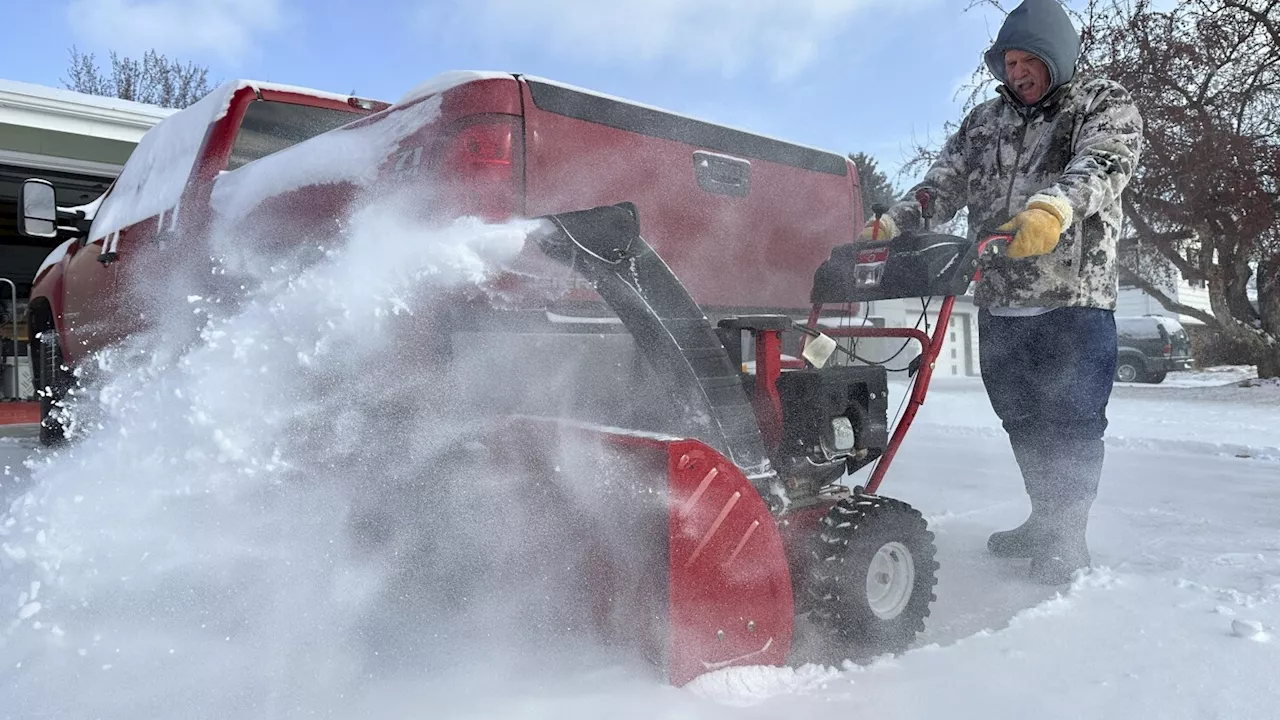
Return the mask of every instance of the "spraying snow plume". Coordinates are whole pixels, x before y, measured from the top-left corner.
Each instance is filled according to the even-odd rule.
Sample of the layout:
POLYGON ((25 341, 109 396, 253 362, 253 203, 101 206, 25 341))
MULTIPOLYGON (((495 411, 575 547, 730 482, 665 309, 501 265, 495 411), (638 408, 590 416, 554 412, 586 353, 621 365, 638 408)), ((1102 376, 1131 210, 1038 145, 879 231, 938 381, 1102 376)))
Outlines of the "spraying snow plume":
POLYGON ((0 659, 9 689, 3 709, 20 717, 92 715, 104 718, 344 716, 369 704, 368 684, 437 677, 466 658, 483 658, 489 673, 503 660, 519 665, 517 629, 541 638, 560 635, 571 613, 553 580, 583 558, 545 530, 575 499, 522 497, 515 467, 495 467, 481 440, 490 431, 466 388, 504 385, 482 366, 463 370, 433 366, 433 325, 452 299, 484 295, 487 280, 522 251, 532 220, 490 226, 470 219, 427 229, 380 201, 353 212, 331 244, 272 251, 250 236, 218 235, 211 242, 214 282, 190 290, 206 259, 172 270, 170 284, 142 283, 133 289, 153 304, 150 329, 100 354, 72 405, 71 445, 33 460, 33 486, 0 517, 0 624, 0 659))

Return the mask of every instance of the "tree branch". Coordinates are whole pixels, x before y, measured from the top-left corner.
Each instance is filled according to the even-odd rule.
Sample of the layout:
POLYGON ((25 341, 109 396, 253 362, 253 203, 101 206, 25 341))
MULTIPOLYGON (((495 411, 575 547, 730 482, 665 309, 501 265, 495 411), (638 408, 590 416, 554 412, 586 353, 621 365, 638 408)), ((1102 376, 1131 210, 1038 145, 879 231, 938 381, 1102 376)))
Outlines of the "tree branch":
POLYGON ((1186 239, 1191 236, 1190 230, 1179 233, 1158 233, 1139 210, 1137 203, 1128 202, 1125 214, 1133 226, 1136 234, 1140 239, 1153 245, 1174 264, 1185 279, 1192 280, 1207 281, 1207 276, 1203 269, 1191 263, 1175 246, 1175 239, 1186 239))
POLYGON ((1260 11, 1239 0, 1221 0, 1225 6, 1241 12, 1249 16, 1266 30, 1276 45, 1280 47, 1280 23, 1271 19, 1268 15, 1269 11, 1274 10, 1277 3, 1273 2, 1269 3, 1265 11, 1260 11))
POLYGON ((1120 272, 1121 280, 1128 284, 1132 284, 1153 297, 1167 310, 1195 318, 1216 329, 1222 329, 1221 325, 1213 315, 1200 309, 1174 301, 1162 290, 1126 266, 1120 265, 1120 272))

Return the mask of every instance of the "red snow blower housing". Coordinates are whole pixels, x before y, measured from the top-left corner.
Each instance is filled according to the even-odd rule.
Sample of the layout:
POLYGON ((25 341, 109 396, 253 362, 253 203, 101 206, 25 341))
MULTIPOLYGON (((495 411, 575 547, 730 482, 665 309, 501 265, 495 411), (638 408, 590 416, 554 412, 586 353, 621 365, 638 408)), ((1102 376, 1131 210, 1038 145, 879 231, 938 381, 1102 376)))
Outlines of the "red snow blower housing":
MULTIPOLYGON (((876 491, 925 394, 956 295, 966 291, 984 255, 1002 252, 1008 237, 992 237, 981 243, 938 233, 905 234, 892 240, 838 246, 815 273, 810 322, 801 324, 782 314, 727 317, 714 327, 665 263, 641 237, 635 206, 627 203, 545 216, 543 229, 531 238, 544 253, 587 279, 634 338, 637 351, 665 385, 677 410, 677 428, 671 433, 646 433, 542 419, 521 419, 523 437, 540 435, 546 443, 594 441, 633 468, 645 468, 661 477, 665 532, 635 535, 635 546, 644 548, 651 593, 627 613, 605 612, 615 620, 604 632, 647 642, 646 653, 678 685, 702 673, 731 665, 782 664, 789 660, 796 618, 805 614, 823 632, 831 657, 858 659, 906 650, 925 626, 938 570, 932 535, 919 511, 876 491), (818 327, 823 305, 933 296, 944 298, 933 334, 915 328, 818 327), (923 352, 912 365, 913 384, 906 413, 890 434, 887 371, 883 364, 859 363, 837 340, 867 337, 899 338, 920 343, 923 352), (783 335, 803 334, 803 359, 783 360, 783 335), (842 481, 874 463, 866 487, 848 488, 842 481), (754 371, 743 360, 744 340, 754 344, 754 371)), ((617 500, 639 508, 654 489, 610 483, 617 500)), ((599 582, 604 604, 623 601, 617 583, 599 582)), ((549 463, 546 453, 521 452, 525 466, 549 463)), ((645 525, 636 513, 628 533, 645 525)))

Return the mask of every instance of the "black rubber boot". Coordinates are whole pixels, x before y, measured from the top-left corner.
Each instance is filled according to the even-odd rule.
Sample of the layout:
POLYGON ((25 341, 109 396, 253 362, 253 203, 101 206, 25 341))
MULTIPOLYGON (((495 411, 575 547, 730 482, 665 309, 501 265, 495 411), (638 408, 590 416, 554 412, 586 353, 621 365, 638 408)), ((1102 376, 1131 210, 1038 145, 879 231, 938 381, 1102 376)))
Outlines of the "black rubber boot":
POLYGON ((1005 558, 1028 558, 1033 556, 1037 544, 1040 539, 1039 534, 1039 518, 1034 510, 1024 523, 1015 529, 995 532, 988 538, 988 549, 995 556, 1005 558))
POLYGON ((1027 520, 1015 529, 995 532, 988 538, 988 549, 995 556, 1005 558, 1028 558, 1032 556, 1038 543, 1042 541, 1042 518, 1044 514, 1043 500, 1039 500, 1044 494, 1043 486, 1047 469, 1045 465, 1045 453, 1033 445, 1031 440, 1020 433, 1010 433, 1011 445, 1024 480, 1024 486, 1031 501, 1031 512, 1027 520))
POLYGON ((1090 567, 1091 559, 1087 544, 1086 535, 1090 502, 1077 502, 1057 509, 1045 517, 1044 534, 1034 548, 1031 557, 1030 574, 1033 581, 1048 585, 1061 585, 1071 583, 1075 571, 1090 567))
POLYGON ((1098 490, 1106 447, 1095 426, 1061 427, 1058 434, 1042 446, 1039 453, 1019 453, 1019 462, 1027 468, 1026 459, 1037 464, 1038 472, 1029 477, 1027 487, 1038 522, 1030 542, 1031 578, 1036 582, 1052 585, 1068 584, 1077 570, 1089 567, 1091 559, 1086 540, 1086 534, 1090 510, 1098 490))
POLYGON ((1075 553, 1053 553, 1032 559, 1030 574, 1032 581, 1044 585, 1055 586, 1066 585, 1072 583, 1076 570, 1088 570, 1091 561, 1086 549, 1083 554, 1075 553))
POLYGON ((1063 444, 1057 456, 1051 459, 1045 487, 1046 493, 1040 503, 1045 509, 1042 528, 1043 534, 1031 557, 1030 575, 1033 581, 1050 585, 1069 584, 1075 571, 1090 567, 1091 559, 1086 538, 1090 511, 1097 493, 1105 454, 1104 443, 1100 438, 1063 444))

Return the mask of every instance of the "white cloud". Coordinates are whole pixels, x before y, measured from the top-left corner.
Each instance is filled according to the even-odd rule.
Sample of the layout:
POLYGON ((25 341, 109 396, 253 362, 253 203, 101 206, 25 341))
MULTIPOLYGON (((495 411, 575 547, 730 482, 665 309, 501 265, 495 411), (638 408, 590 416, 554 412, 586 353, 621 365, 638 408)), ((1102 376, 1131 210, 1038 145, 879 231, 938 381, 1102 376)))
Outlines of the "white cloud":
POLYGON ((681 61, 699 69, 735 74, 759 64, 777 79, 794 76, 815 61, 823 44, 851 29, 856 18, 867 18, 866 29, 885 26, 884 13, 910 9, 935 0, 611 0, 543 0, 460 0, 457 13, 472 27, 503 31, 509 37, 537 42, 554 53, 598 60, 640 64, 666 59, 681 61))
POLYGON ((185 59, 193 55, 212 55, 232 63, 242 59, 260 35, 278 30, 283 24, 283 0, 72 0, 68 10, 71 26, 77 35, 94 47, 135 55, 149 49, 168 54, 179 54, 185 59))

